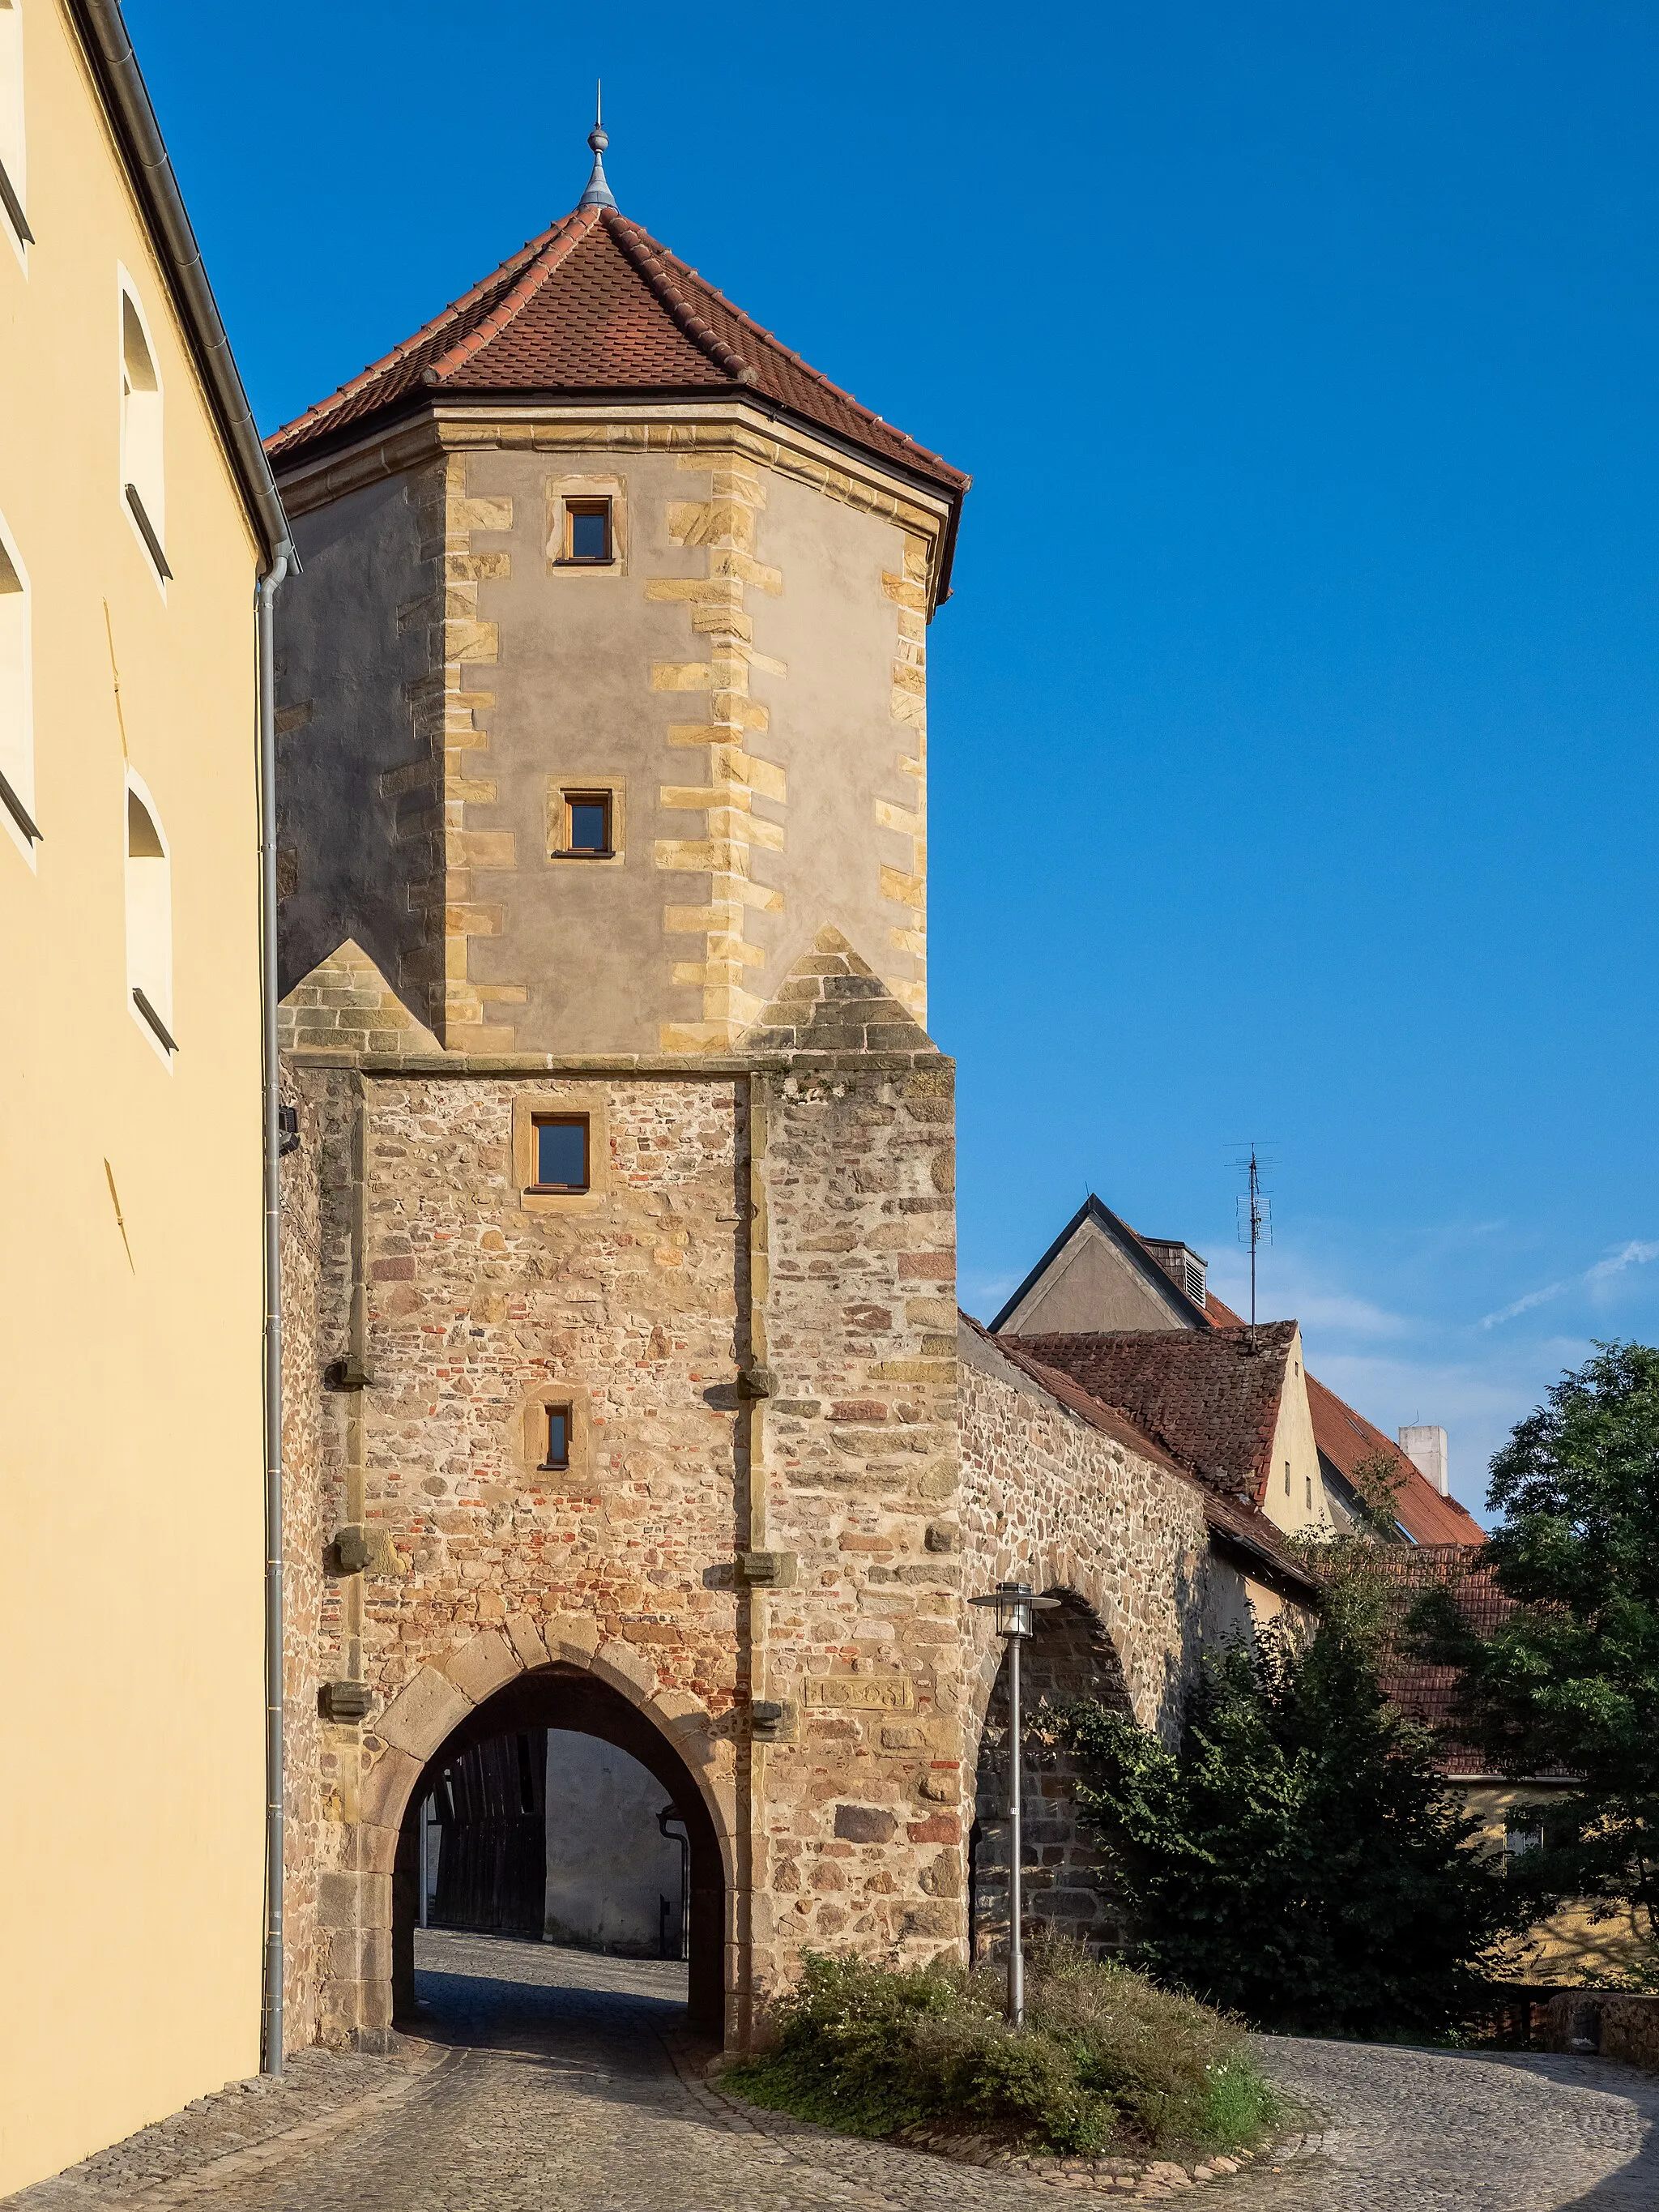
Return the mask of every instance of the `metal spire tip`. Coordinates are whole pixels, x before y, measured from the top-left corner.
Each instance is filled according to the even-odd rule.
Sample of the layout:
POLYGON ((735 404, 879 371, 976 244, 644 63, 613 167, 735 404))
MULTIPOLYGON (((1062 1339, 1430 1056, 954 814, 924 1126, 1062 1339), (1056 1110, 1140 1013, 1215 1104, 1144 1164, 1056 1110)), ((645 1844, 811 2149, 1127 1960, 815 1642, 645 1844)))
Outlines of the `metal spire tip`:
POLYGON ((602 86, 596 82, 596 119, 594 130, 588 135, 587 143, 594 155, 593 168, 586 186, 578 204, 579 208, 597 207, 616 210, 617 204, 606 179, 603 162, 603 153, 610 143, 602 125, 602 86))

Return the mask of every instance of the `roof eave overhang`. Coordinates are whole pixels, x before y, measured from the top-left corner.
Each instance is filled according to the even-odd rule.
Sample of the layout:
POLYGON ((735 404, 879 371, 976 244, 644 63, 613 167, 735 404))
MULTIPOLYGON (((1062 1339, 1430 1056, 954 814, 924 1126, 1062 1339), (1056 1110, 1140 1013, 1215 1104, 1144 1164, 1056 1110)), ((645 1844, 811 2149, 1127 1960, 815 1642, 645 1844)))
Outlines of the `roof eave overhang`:
POLYGON ((198 370, 267 568, 289 540, 288 521, 240 376, 118 0, 68 0, 70 11, 198 370))
POLYGON ((324 428, 290 451, 270 453, 270 463, 278 479, 295 477, 362 445, 377 443, 430 415, 554 407, 603 410, 626 406, 727 404, 787 424, 799 433, 903 484, 916 495, 945 509, 929 612, 951 595, 951 579, 962 506, 971 479, 953 471, 951 479, 854 441, 748 386, 625 386, 586 389, 532 388, 509 392, 422 386, 386 408, 357 416, 335 430, 324 428))
POLYGON ((1279 1595, 1298 1604, 1317 1607, 1322 1600, 1318 1583, 1267 1546, 1232 1528, 1212 1520, 1209 1523, 1211 1546, 1279 1595))

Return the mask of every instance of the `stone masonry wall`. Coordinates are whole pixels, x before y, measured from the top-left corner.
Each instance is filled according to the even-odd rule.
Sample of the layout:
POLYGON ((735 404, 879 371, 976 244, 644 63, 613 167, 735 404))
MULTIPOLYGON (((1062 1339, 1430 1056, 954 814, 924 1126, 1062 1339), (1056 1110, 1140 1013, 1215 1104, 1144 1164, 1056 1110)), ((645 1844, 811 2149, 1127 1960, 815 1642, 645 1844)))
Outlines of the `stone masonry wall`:
MULTIPOLYGON (((284 1291, 283 1382, 284 1535, 284 1666, 286 1720, 284 1966, 285 2048, 303 2048, 316 2039, 319 1989, 325 1972, 317 1917, 317 1885, 320 1869, 334 1856, 324 1823, 316 1686, 322 1674, 323 1550, 331 1531, 323 1488, 315 1478, 319 1462, 316 1381, 322 1362, 319 1299, 319 1190, 313 1170, 319 1133, 315 1115, 301 1111, 301 1148, 283 1158, 281 1239, 284 1291)), ((298 1092, 290 1081, 283 1086, 284 1103, 296 1103, 298 1092)))
POLYGON ((963 1931, 962 1778, 963 1652, 955 1419, 952 1066, 931 1052, 902 1072, 857 1074, 853 1064, 792 1074, 769 1085, 763 1171, 768 1245, 760 1299, 776 1395, 766 1405, 765 1543, 799 1560, 794 1586, 766 1600, 765 1690, 792 1715, 791 1741, 765 1749, 756 1870, 755 1947, 771 1961, 759 1988, 792 1976, 803 1948, 849 1948, 919 1956, 959 1946, 963 1931))
MULTIPOLYGON (((1130 1711, 1144 1724, 1172 1733, 1200 1644, 1212 1626, 1249 1616, 1243 1578, 1212 1553, 1200 1495, 1194 1483, 1083 1420, 1005 1358, 994 1342, 964 1322, 959 1335, 964 1563, 975 1590, 1016 1579, 1063 1598, 1060 1611, 1037 1616, 1036 1634, 1024 1651, 1025 1933, 1048 1924, 1097 1948, 1110 1948, 1121 1930, 1109 1883, 1099 1872, 1100 1846, 1076 1811, 1076 1769, 1044 1729, 1044 1714, 1085 1695, 1130 1711)), ((978 1672, 974 1686, 976 1819, 972 1870, 975 1949, 981 1954, 1006 1948, 1008 1875, 1006 1661, 1002 1644, 981 1613, 970 1617, 978 1672)))
MULTIPOLYGON (((1118 1948, 1125 1928, 1109 1881, 1102 1873, 1100 1842, 1078 1812, 1076 1791, 1082 1771, 1058 1739, 1052 1717, 1085 1697, 1120 1711, 1128 1709, 1122 1669, 1103 1626, 1086 1605, 1068 1592, 1056 1611, 1037 1613, 1035 1634, 1022 1654, 1024 1921, 1028 1931, 1049 1927, 1099 1953, 1118 1948)), ((1006 1658, 1000 1668, 980 1740, 971 1858, 972 1937, 975 1957, 1006 1950, 1008 1916, 1008 1668, 1006 1658)))
MULTIPOLYGON (((1209 1620, 1231 1605, 1244 1614, 1243 1581, 1211 1553, 1201 1497, 1196 1484, 1083 1421, 1001 1355, 994 1342, 964 1323, 959 1340, 962 1402, 963 1547, 969 1579, 981 1590, 1000 1579, 1026 1579, 1039 1591, 1072 1590, 1091 1608, 1116 1651, 1130 1707, 1142 1724, 1168 1730, 1178 1724, 1181 1702, 1209 1620)), ((975 1634, 981 1655, 975 1711, 983 1714, 1000 1659, 1000 1643, 980 1615, 975 1634)))
POLYGON ((961 1634, 957 1610, 951 1068, 913 1028, 882 1028, 885 992, 832 954, 820 963, 876 1001, 856 1010, 859 1030, 919 1051, 800 1055, 799 1068, 566 1073, 292 1059, 306 1143, 289 1207, 293 1548, 295 1605, 313 1608, 293 1634, 292 1745, 315 1750, 315 1814, 297 1826, 291 1898, 316 1891, 317 2032, 325 2041, 374 2041, 389 2026, 391 1877, 402 1804, 441 1736, 516 1671, 555 1662, 590 1668, 643 1708, 692 1762, 717 1821, 731 1893, 729 2031, 737 2039, 808 1943, 930 1953, 962 1939, 961 1634), (514 1127, 532 1109, 588 1114, 597 1168, 592 1194, 548 1199, 523 1189, 514 1127), (541 1467, 541 1406, 555 1398, 575 1407, 569 1473, 541 1467), (319 1690, 359 1681, 368 1694, 365 1722, 316 1717, 319 1690), (750 1737, 750 1694, 783 1707, 782 1723, 750 1737), (342 1566, 339 1532, 367 1552, 363 1572, 342 1566))

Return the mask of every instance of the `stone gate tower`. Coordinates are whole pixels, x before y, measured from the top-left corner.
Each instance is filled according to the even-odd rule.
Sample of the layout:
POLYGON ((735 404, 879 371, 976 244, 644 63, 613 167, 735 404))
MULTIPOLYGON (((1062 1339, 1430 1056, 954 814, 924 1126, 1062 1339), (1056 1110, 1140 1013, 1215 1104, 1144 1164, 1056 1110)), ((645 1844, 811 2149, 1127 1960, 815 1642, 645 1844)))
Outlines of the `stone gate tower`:
POLYGON ((457 1745, 519 1723, 588 1729, 635 1752, 672 1792, 692 1832, 692 2006, 736 2040, 805 1945, 932 1952, 963 1936, 963 1748, 951 1069, 926 1035, 925 631, 943 595, 965 480, 811 369, 616 209, 598 166, 582 204, 412 337, 278 434, 270 448, 305 566, 279 604, 284 1068, 300 1138, 285 1170, 290 1680, 289 2014, 296 2038, 376 2043, 408 1969, 413 1805, 457 1745))

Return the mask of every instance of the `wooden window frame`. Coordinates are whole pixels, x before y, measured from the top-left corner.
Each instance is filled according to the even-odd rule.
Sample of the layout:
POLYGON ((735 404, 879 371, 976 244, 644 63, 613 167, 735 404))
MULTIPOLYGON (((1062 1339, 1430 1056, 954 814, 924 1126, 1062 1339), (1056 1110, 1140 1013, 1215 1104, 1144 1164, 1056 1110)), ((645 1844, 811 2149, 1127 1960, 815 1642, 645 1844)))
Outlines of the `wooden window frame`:
POLYGON ((563 500, 563 526, 561 560, 564 565, 589 568, 612 566, 616 562, 616 535, 613 501, 609 495, 567 495, 563 500), (605 551, 601 556, 579 555, 574 551, 574 524, 578 516, 602 515, 605 525, 605 551))
POLYGON ((592 1118, 587 1113, 550 1110, 533 1113, 531 1118, 532 1172, 537 1177, 526 1187, 532 1194, 541 1195, 586 1196, 592 1189, 592 1118), (543 1127, 580 1127, 583 1134, 584 1179, 579 1183, 554 1183, 539 1181, 539 1131, 543 1127))
POLYGON ((605 786, 561 787, 560 799, 562 844, 550 856, 556 859, 600 861, 612 860, 617 856, 616 818, 617 805, 615 791, 605 786), (603 848, 577 847, 573 842, 573 809, 579 805, 600 805, 604 811, 607 843, 603 848))
POLYGON ((546 1401, 542 1407, 544 1427, 544 1455, 538 1465, 538 1471, 563 1473, 568 1471, 572 1464, 574 1447, 574 1407, 569 1401, 546 1401), (564 1455, 561 1460, 552 1456, 552 1425, 555 1415, 562 1417, 564 1427, 564 1455))

